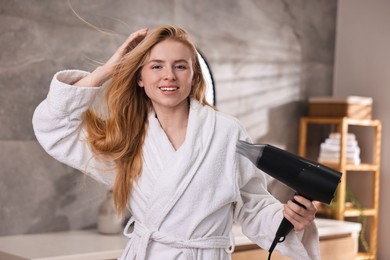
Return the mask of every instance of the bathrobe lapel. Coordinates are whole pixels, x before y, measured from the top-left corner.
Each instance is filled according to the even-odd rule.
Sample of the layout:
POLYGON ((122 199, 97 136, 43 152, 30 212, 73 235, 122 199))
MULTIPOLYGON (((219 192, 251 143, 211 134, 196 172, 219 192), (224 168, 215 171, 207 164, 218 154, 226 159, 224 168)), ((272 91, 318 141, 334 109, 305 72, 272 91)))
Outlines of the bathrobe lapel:
POLYGON ((180 198, 190 183, 197 171, 206 155, 214 133, 215 125, 215 114, 212 108, 203 106, 193 99, 190 105, 189 117, 185 141, 181 147, 176 151, 173 148, 164 132, 160 126, 158 120, 152 115, 149 119, 148 146, 153 148, 148 156, 150 156, 155 159, 156 169, 161 169, 152 173, 155 179, 154 189, 150 195, 146 209, 145 216, 145 224, 152 229, 158 229, 166 216, 180 198))

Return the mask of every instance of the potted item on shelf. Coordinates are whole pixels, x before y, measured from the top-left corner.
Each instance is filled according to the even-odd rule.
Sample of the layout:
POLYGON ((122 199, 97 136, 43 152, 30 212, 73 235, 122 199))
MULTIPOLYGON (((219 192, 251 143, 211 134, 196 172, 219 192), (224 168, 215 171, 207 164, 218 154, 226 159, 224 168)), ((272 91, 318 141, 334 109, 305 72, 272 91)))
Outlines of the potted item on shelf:
MULTIPOLYGON (((348 209, 356 209, 361 213, 357 217, 357 222, 361 224, 361 229, 359 235, 359 240, 363 251, 367 253, 370 252, 370 247, 366 237, 367 217, 363 213, 364 208, 355 195, 347 187, 346 191, 346 195, 345 208, 348 209)), ((331 218, 336 210, 338 202, 335 198, 330 205, 326 205, 328 204, 319 203, 316 205, 318 209, 318 215, 323 218, 331 218)))

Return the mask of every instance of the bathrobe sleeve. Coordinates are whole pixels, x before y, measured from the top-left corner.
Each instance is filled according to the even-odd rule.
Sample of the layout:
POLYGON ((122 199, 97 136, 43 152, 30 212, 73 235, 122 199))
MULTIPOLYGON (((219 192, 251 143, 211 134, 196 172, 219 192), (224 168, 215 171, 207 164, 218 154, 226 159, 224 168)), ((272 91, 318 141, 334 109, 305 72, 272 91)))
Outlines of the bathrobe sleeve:
POLYGON ((46 152, 54 158, 67 165, 86 173, 99 182, 112 186, 113 182, 112 166, 107 163, 102 162, 95 159, 86 141, 86 134, 82 127, 82 118, 83 114, 92 104, 100 88, 92 87, 78 87, 70 85, 88 74, 86 72, 75 70, 69 70, 56 73, 52 80, 47 98, 40 103, 34 112, 32 123, 36 137, 39 142, 46 152))
MULTIPOLYGON (((267 191, 267 187, 266 174, 258 169, 245 157, 238 155, 236 157, 236 173, 239 198, 236 203, 234 214, 235 221, 241 224, 242 232, 251 240, 267 251, 271 245, 279 225, 283 217, 283 205, 267 191)), ((293 231, 289 233, 284 242, 277 244, 275 250, 294 259, 304 260, 315 259, 320 259, 319 252, 319 241, 316 227, 314 222, 306 228, 305 231, 297 233, 293 231)), ((244 135, 239 139, 250 141, 248 137, 244 135)))

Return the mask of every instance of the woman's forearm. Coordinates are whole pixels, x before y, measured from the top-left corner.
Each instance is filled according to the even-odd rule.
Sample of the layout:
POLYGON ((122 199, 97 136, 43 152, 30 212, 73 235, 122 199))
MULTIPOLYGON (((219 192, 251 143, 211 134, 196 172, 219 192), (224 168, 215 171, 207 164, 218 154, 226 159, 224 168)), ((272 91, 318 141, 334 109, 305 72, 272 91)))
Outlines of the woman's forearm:
POLYGON ((103 66, 98 66, 94 71, 72 84, 73 86, 90 87, 98 87, 102 86, 104 82, 111 78, 112 74, 111 69, 108 69, 103 66))

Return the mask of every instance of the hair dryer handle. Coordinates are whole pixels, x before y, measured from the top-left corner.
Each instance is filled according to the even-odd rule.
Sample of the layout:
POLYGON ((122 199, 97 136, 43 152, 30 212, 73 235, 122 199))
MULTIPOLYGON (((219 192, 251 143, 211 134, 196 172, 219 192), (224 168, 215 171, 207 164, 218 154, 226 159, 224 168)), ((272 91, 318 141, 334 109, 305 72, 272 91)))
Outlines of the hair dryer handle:
MULTIPOLYGON (((293 225, 285 218, 284 217, 276 233, 276 237, 277 236, 279 241, 277 242, 283 242, 288 233, 293 229, 293 225)), ((292 201, 293 202, 301 207, 306 209, 306 207, 302 204, 297 201, 293 198, 292 201)), ((297 192, 295 195, 299 195, 297 192)))
MULTIPOLYGON (((275 248, 277 243, 280 243, 284 241, 287 235, 294 227, 290 221, 289 221, 284 217, 279 226, 272 244, 269 250, 267 251, 271 254, 274 249, 275 248)), ((293 198, 292 201, 301 207, 306 208, 305 206, 297 201, 293 198)), ((299 195, 297 192, 295 195, 299 195)))

